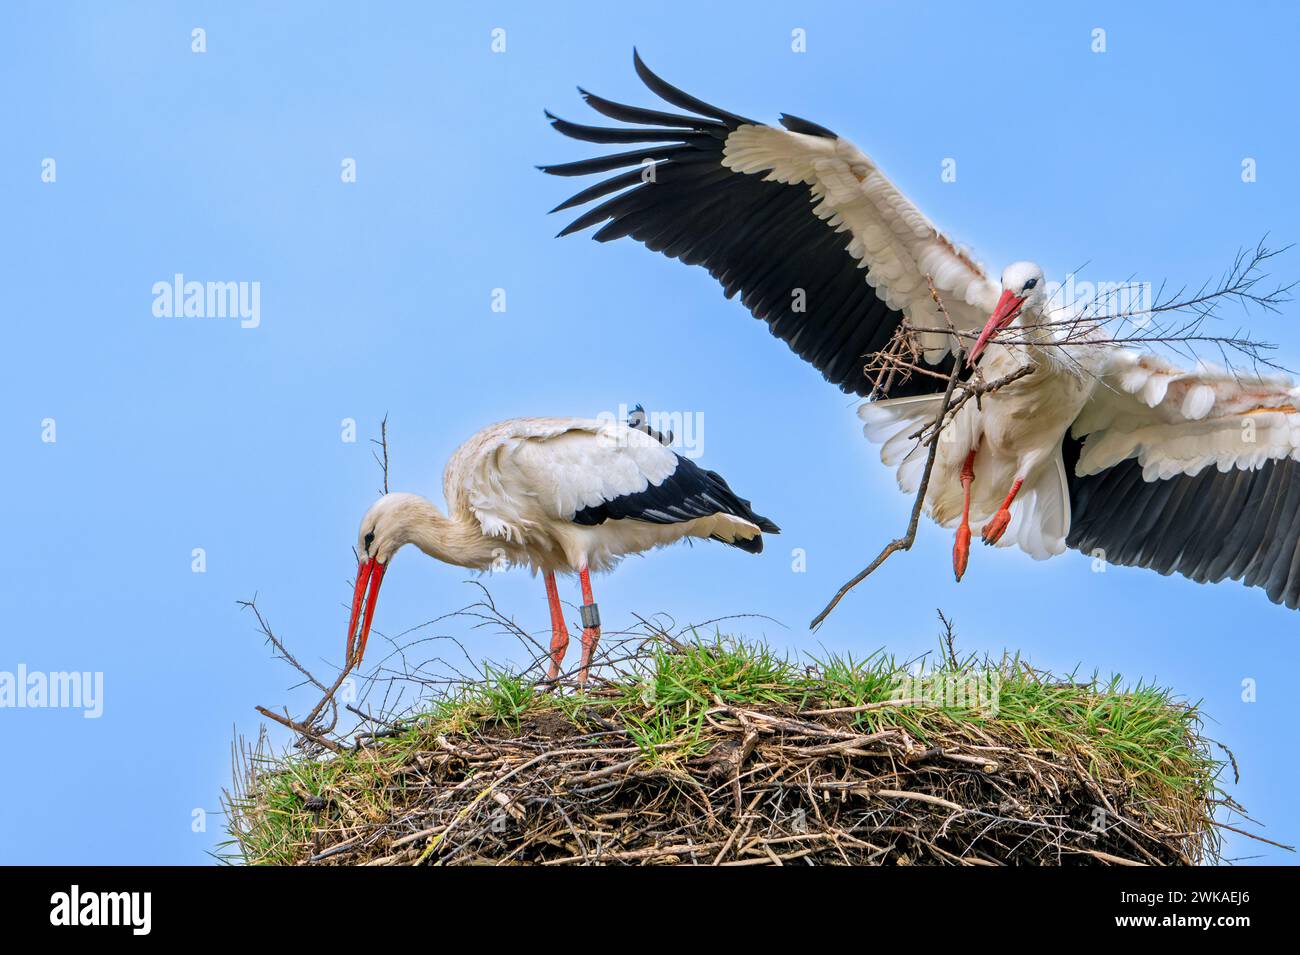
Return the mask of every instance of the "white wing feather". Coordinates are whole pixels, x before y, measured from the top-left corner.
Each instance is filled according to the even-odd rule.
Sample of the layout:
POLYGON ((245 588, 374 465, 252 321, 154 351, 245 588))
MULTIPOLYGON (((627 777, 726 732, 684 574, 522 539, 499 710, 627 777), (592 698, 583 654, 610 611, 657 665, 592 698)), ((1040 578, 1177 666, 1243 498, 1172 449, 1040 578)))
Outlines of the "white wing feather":
POLYGON ((1094 474, 1136 456, 1148 482, 1180 475, 1193 476, 1212 464, 1224 473, 1232 469, 1257 469, 1269 460, 1300 457, 1300 391, 1286 375, 1254 376, 1240 375, 1202 363, 1189 371, 1152 355, 1115 348, 1088 403, 1072 427, 1073 435, 1086 438, 1076 469, 1078 476, 1094 474))
POLYGON ((470 512, 479 522, 485 534, 519 542, 541 521, 569 519, 579 510, 662 483, 677 467, 677 455, 647 434, 612 420, 572 418, 534 418, 506 421, 479 432, 454 453, 444 474, 444 488, 450 509, 470 512))
MULTIPOLYGON (((981 328, 993 308, 1000 291, 966 253, 954 245, 914 206, 862 151, 845 139, 807 135, 767 126, 744 125, 732 132, 726 140, 723 165, 737 172, 760 175, 770 181, 807 184, 813 196, 815 214, 837 230, 852 233, 848 250, 866 269, 866 281, 889 306, 907 316, 916 328, 944 328, 944 322, 930 296, 926 276, 930 274, 956 327, 963 329, 981 328)), ((922 336, 926 362, 938 363, 951 348, 947 332, 930 332, 922 336)))

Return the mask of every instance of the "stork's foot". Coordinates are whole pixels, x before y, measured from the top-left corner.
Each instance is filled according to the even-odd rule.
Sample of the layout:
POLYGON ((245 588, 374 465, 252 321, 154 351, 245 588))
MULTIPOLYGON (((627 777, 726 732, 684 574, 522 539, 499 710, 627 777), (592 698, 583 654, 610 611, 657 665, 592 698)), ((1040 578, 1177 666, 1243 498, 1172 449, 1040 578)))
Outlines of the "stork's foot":
POLYGON ((589 676, 589 668, 598 644, 600 633, 600 618, 597 604, 591 603, 580 607, 583 625, 582 638, 582 653, 578 675, 578 683, 579 687, 585 687, 589 676))
POLYGON ((960 582, 967 568, 971 541, 971 530, 969 524, 969 518, 971 487, 974 479, 974 466, 977 450, 973 448, 966 456, 960 474, 960 478, 963 494, 963 508, 954 546, 953 559, 954 572, 956 581, 960 582))
POLYGON ((600 636, 600 629, 584 629, 582 636, 583 651, 577 678, 578 686, 581 688, 586 686, 588 680, 590 663, 600 636))
POLYGON ((553 622, 553 633, 550 651, 550 665, 548 674, 544 682, 554 685, 559 676, 568 645, 568 637, 567 628, 562 619, 557 622, 553 622))
POLYGON ((988 523, 982 528, 982 539, 985 544, 996 544, 1001 538, 1009 525, 1011 518, 1010 508, 1023 484, 1023 478, 1017 478, 1012 485, 1010 490, 999 509, 988 523))
POLYGON ((550 664, 548 676, 541 682, 547 690, 552 689, 556 686, 569 641, 567 625, 564 619, 563 609, 559 599, 557 583, 553 572, 547 571, 544 575, 552 626, 552 639, 550 647, 550 664))
POLYGON ((984 543, 989 545, 996 544, 1004 534, 1010 522, 1011 516, 1009 509, 1003 507, 983 527, 981 536, 984 543))
POLYGON ((956 582, 960 582, 966 570, 968 565, 972 533, 968 524, 963 523, 957 530, 953 553, 953 565, 956 582))

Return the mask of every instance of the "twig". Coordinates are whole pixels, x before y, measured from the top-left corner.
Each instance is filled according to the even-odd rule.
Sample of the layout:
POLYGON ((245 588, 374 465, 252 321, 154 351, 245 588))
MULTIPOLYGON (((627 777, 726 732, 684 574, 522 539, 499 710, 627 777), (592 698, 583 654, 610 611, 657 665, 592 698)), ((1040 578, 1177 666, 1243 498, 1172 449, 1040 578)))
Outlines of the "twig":
MULTIPOLYGON (((944 425, 956 386, 964 364, 965 348, 955 336, 951 341, 954 357, 953 367, 949 377, 928 443, 929 448, 919 488, 913 506, 906 533, 887 544, 874 560, 841 588, 827 605, 810 623, 810 629, 816 629, 846 594, 878 568, 892 553, 909 550, 914 544, 920 518, 939 446, 939 435, 944 425)), ((932 296, 947 320, 947 315, 931 279, 927 274, 932 296)))
POLYGON ((1289 851, 1296 851, 1294 846, 1271 840, 1254 833, 1252 833, 1218 820, 1212 820, 1212 824, 1219 828, 1225 829, 1246 837, 1289 851))
POLYGON ((349 662, 331 686, 327 687, 304 666, 296 658, 274 633, 256 605, 256 595, 251 601, 236 601, 242 608, 252 610, 265 637, 274 647, 280 657, 305 676, 310 683, 322 691, 323 695, 320 700, 302 721, 295 721, 286 716, 282 717, 262 706, 256 706, 258 712, 288 727, 313 742, 339 752, 339 745, 326 739, 324 735, 332 731, 337 724, 338 712, 334 697, 340 687, 355 665, 355 659, 349 662), (332 708, 333 714, 329 724, 322 727, 317 726, 317 719, 328 704, 332 708))
POLYGON ((949 665, 956 671, 960 666, 955 649, 955 630, 953 622, 946 617, 941 609, 936 609, 938 616, 944 628, 943 636, 949 665))
POLYGON ((336 753, 342 753, 341 746, 314 731, 309 722, 299 723, 286 715, 282 716, 258 704, 255 708, 258 713, 283 725, 304 737, 336 753))
POLYGON ((386 434, 387 412, 381 422, 381 436, 378 440, 371 438, 371 443, 379 446, 382 451, 382 460, 378 453, 371 451, 376 461, 381 466, 383 479, 382 492, 386 496, 389 492, 389 458, 386 434))
POLYGON ((965 808, 949 800, 926 793, 882 789, 875 791, 874 795, 887 798, 919 801, 949 809, 956 812, 967 812, 965 808))

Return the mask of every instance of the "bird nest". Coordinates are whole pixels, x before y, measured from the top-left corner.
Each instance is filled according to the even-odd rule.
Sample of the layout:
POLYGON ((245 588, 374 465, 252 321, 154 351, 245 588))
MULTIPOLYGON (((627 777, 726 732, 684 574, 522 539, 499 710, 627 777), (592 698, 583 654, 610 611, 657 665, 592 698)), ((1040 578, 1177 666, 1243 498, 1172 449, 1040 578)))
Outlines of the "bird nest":
POLYGON ((860 662, 838 656, 804 666, 730 638, 685 643, 660 634, 586 692, 540 686, 533 677, 498 672, 448 691, 422 713, 358 735, 348 744, 276 756, 264 740, 243 753, 227 803, 233 860, 251 863, 348 865, 483 864, 937 864, 941 865, 1196 864, 1220 861, 1218 812, 1238 809, 1218 788, 1226 764, 1215 758, 1196 709, 1156 687, 1057 679, 1011 657, 994 662, 948 657, 939 666, 903 666, 880 654, 860 662))

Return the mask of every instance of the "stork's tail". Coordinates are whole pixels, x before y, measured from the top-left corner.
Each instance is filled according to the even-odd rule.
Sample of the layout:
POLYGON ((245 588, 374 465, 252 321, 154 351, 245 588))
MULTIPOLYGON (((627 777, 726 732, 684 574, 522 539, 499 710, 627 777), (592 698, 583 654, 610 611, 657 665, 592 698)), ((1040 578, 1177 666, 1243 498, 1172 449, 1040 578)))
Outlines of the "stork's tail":
POLYGON ((919 487, 926 457, 926 447, 918 435, 935 422, 943 403, 943 394, 934 394, 864 402, 857 411, 863 423, 863 435, 872 443, 881 445, 881 458, 883 463, 896 469, 899 486, 905 493, 915 493, 919 487))
POLYGON ((740 497, 732 491, 725 479, 718 473, 710 470, 703 473, 712 486, 711 497, 721 505, 720 512, 739 519, 757 527, 760 532, 748 537, 742 537, 740 532, 734 532, 730 538, 714 534, 713 539, 750 553, 758 554, 763 552, 763 542, 762 533, 778 534, 781 530, 773 521, 754 512, 749 500, 740 497))
MULTIPOLYGON (((752 511, 751 502, 734 494, 725 480, 717 472, 707 471, 706 474, 715 484, 717 492, 715 496, 724 504, 723 512, 757 526, 762 533, 780 534, 780 528, 771 520, 752 511)), ((712 538, 749 553, 760 554, 763 550, 763 539, 761 533, 746 538, 737 533, 731 540, 717 535, 712 538)))

